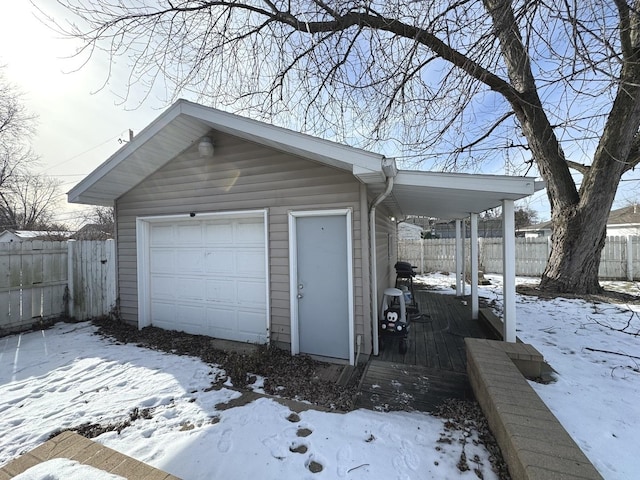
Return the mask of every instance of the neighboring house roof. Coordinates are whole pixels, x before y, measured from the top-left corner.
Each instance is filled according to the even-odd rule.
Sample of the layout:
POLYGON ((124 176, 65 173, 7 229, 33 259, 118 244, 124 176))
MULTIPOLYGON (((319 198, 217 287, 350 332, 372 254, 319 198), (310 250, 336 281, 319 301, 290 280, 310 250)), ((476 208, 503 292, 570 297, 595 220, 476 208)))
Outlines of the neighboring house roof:
MULTIPOLYGON (((212 130, 229 134, 319 163, 350 172, 361 182, 369 185, 369 191, 376 195, 385 191, 385 177, 382 167, 384 156, 249 119, 184 100, 178 100, 154 121, 71 190, 68 194, 69 202, 109 206, 117 199, 203 137, 209 135, 212 130)), ((520 177, 411 171, 398 171, 391 195, 383 202, 398 219, 410 214, 449 218, 462 218, 499 206, 504 199, 516 200, 530 195, 544 186, 532 178, 520 177)))
POLYGON ((636 204, 633 205, 614 210, 611 211, 608 220, 607 225, 640 225, 640 206, 636 204))
POLYGON ((403 222, 398 223, 398 238, 401 240, 420 240, 423 228, 417 225, 409 223, 403 222))
MULTIPOLYGON (((621 225, 630 226, 640 226, 640 206, 636 205, 629 206, 617 209, 610 212, 607 222, 607 227, 612 227, 621 225)), ((519 229, 521 232, 544 231, 552 231, 552 221, 547 221, 519 229)))
POLYGON ((16 230, 15 231, 9 230, 4 230, 0 235, 0 242, 25 241, 35 240, 39 239, 43 240, 55 238, 55 239, 64 238, 68 238, 71 234, 71 232, 65 231, 38 231, 16 230))
POLYGON ((109 239, 113 238, 113 226, 108 226, 101 224, 87 224, 71 236, 71 238, 79 240, 102 240, 109 239))

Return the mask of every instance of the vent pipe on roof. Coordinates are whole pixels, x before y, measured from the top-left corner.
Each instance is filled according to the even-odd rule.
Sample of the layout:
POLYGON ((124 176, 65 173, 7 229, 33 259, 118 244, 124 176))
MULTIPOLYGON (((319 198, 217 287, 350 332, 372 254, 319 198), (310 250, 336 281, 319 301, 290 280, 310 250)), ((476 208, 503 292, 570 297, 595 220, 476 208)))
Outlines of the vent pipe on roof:
POLYGON ((378 299, 376 243, 376 207, 390 195, 392 191, 394 183, 394 179, 398 172, 397 166, 394 158, 382 158, 382 171, 386 178, 386 185, 385 189, 379 196, 374 199, 369 208, 370 265, 371 275, 370 281, 371 289, 370 295, 371 299, 372 328, 373 350, 373 355, 379 355, 379 344, 377 323, 378 319, 378 299))

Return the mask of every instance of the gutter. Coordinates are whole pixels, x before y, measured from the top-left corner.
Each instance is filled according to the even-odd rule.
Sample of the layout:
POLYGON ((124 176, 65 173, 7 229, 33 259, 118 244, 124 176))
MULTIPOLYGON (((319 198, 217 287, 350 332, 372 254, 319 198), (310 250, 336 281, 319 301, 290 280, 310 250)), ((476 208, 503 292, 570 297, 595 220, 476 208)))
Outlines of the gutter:
POLYGON ((376 207, 390 195, 392 191, 394 183, 394 179, 398 172, 397 166, 394 158, 382 158, 382 171, 386 178, 386 188, 379 196, 374 199, 369 208, 369 220, 370 258, 371 273, 370 280, 370 294, 371 302, 372 324, 373 355, 377 356, 379 353, 379 344, 377 320, 378 320, 378 299, 376 241, 376 207))

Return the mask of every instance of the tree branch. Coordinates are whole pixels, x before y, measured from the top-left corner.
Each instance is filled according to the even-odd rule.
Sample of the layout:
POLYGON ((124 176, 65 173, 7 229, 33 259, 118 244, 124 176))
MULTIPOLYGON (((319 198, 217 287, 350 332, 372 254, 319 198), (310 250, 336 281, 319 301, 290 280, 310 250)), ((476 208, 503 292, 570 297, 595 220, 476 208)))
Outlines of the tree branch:
POLYGON ((570 160, 566 160, 567 165, 571 168, 579 172, 584 175, 586 175, 589 171, 591 167, 589 165, 577 163, 570 160))
POLYGON ((501 116, 484 134, 473 141, 467 144, 456 149, 454 153, 462 153, 463 151, 471 148, 485 140, 505 121, 509 118, 514 115, 513 110, 501 116))

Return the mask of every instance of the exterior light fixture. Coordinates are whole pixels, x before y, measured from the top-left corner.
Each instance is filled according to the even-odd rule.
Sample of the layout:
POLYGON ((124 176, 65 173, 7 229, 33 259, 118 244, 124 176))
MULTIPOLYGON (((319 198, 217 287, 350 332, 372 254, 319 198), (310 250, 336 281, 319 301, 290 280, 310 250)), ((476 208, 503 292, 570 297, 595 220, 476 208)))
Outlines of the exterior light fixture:
POLYGON ((208 137, 203 137, 200 141, 198 148, 199 153, 203 157, 213 157, 214 150, 214 146, 211 139, 208 137))

